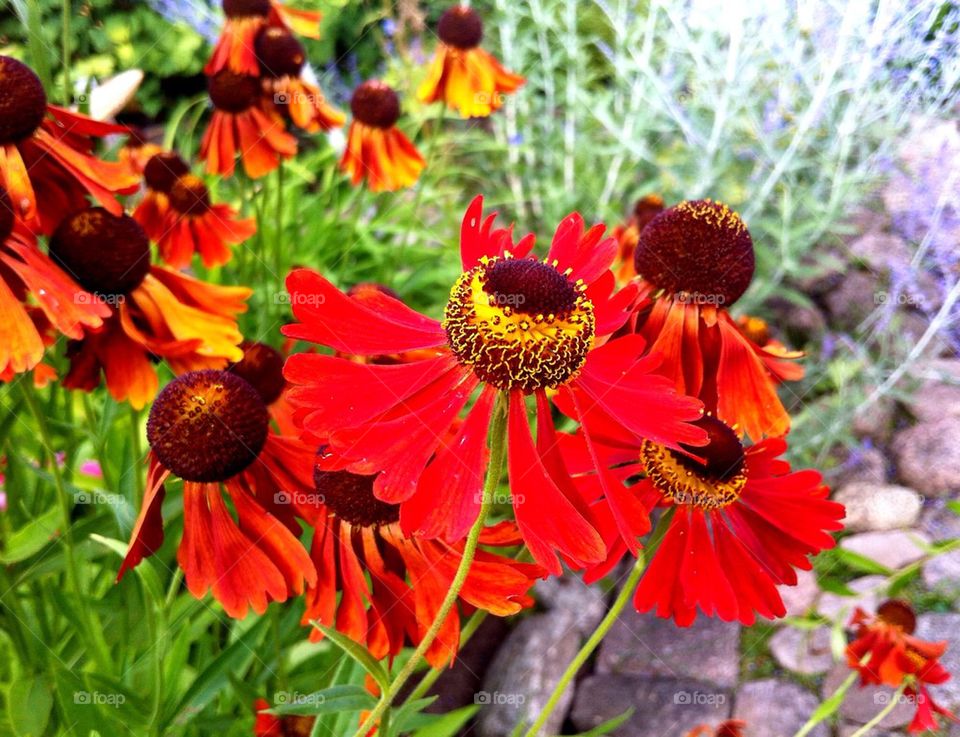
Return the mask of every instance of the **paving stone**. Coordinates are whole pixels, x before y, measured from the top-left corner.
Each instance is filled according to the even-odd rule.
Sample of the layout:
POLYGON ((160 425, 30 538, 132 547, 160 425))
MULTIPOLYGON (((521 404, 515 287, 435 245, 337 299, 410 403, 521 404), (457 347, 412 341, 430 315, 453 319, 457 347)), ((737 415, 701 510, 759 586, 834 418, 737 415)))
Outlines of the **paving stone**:
MULTIPOLYGON (((896 690, 886 686, 869 686, 861 687, 858 680, 849 690, 839 710, 839 714, 848 721, 861 725, 867 723, 889 704, 889 700, 894 697, 896 690)), ((880 723, 877 727, 888 730, 899 728, 909 723, 916 709, 904 698, 880 723)), ((837 664, 824 679, 821 697, 825 699, 831 695, 849 675, 851 671, 845 664, 837 664)))
POLYGON ((922 494, 942 496, 960 492, 960 417, 948 417, 931 422, 924 422, 896 434, 891 446, 896 459, 899 476, 902 481, 922 494))
POLYGON ((579 684, 570 718, 577 732, 592 729, 632 708, 634 712, 629 720, 612 733, 616 737, 668 737, 685 734, 697 725, 704 724, 715 726, 729 717, 732 697, 729 691, 693 679, 653 678, 607 673, 588 677, 579 684))
POLYGON ((947 506, 946 501, 941 499, 929 499, 925 503, 920 522, 922 529, 935 541, 942 541, 960 537, 960 516, 947 506))
POLYGON ((740 625, 700 616, 691 627, 679 628, 670 620, 647 614, 640 614, 629 607, 612 627, 599 651, 596 672, 640 676, 689 677, 727 687, 735 685, 739 671, 738 650, 740 625))
POLYGON ((805 630, 789 626, 785 626, 772 637, 769 644, 771 653, 780 665, 789 670, 806 675, 815 675, 825 672, 831 668, 834 663, 830 645, 830 628, 824 626, 811 630, 805 630))
MULTIPOLYGON (((789 737, 802 727, 819 704, 819 700, 816 696, 795 683, 768 679, 748 683, 741 686, 735 698, 733 716, 746 722, 746 737, 789 737)), ((829 731, 826 724, 820 723, 809 733, 812 737, 828 737, 829 731)))
POLYGON ((827 482, 833 489, 841 489, 845 486, 852 483, 868 483, 878 485, 886 484, 888 479, 887 458, 882 451, 874 447, 859 447, 851 451, 843 451, 839 465, 826 471, 824 475, 827 482))
POLYGON ((920 495, 905 486, 864 482, 855 482, 847 484, 836 492, 833 498, 846 506, 845 529, 851 532, 890 530, 914 526, 917 522, 921 511, 922 501, 920 495))
POLYGON ((824 303, 832 319, 831 324, 851 333, 856 331, 876 307, 876 295, 881 291, 878 275, 861 271, 852 270, 847 272, 840 284, 825 294, 824 303))
POLYGON ((922 576, 925 584, 929 589, 937 591, 948 596, 955 597, 960 594, 960 550, 953 551, 941 554, 933 558, 924 565, 922 576))
POLYGON ((884 576, 872 575, 859 578, 850 582, 846 585, 851 591, 855 592, 855 596, 843 596, 827 592, 822 594, 817 604, 817 610, 825 617, 830 620, 834 620, 841 615, 845 625, 857 606, 867 611, 874 611, 878 605, 888 581, 884 576))
POLYGON ((883 272, 907 267, 911 259, 911 252, 905 240, 896 234, 874 231, 866 233, 850 242, 848 247, 850 255, 864 263, 871 270, 883 272))
POLYGON ((946 416, 953 417, 960 417, 960 386, 940 383, 931 382, 923 385, 911 396, 907 406, 913 416, 920 422, 932 422, 946 416))
POLYGON ((919 615, 915 635, 921 639, 937 642, 945 640, 948 644, 947 650, 941 659, 942 666, 954 676, 944 684, 929 688, 935 700, 952 709, 960 709, 960 614, 952 613, 939 614, 931 613, 919 615))
POLYGON ((859 554, 893 570, 896 570, 919 560, 925 555, 925 546, 929 546, 931 541, 924 533, 916 529, 909 530, 895 530, 859 533, 845 538, 840 543, 842 548, 859 554))
POLYGON ((560 577, 553 576, 536 582, 533 593, 543 606, 558 616, 569 616, 571 623, 581 635, 589 636, 593 631, 607 611, 607 597, 601 586, 587 586, 579 576, 571 574, 560 577))
MULTIPOLYGON (((858 408, 853 417, 851 428, 855 436, 862 439, 868 438, 881 444, 886 444, 892 436, 897 412, 897 406, 895 401, 888 397, 880 397, 864 408, 858 408)), ((871 387, 867 387, 868 393, 871 387)))
POLYGON ((815 572, 806 570, 797 570, 797 576, 798 582, 796 586, 780 585, 778 589, 786 609, 786 616, 800 617, 807 613, 813 606, 816 599, 820 592, 815 572))

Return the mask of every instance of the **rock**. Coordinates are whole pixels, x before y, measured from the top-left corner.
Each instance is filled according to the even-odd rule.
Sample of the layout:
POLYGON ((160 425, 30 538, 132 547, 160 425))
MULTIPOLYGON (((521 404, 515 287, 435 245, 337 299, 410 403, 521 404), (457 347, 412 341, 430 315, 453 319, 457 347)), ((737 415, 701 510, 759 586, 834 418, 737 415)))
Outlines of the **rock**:
MULTIPOLYGON (((796 684, 772 679, 749 682, 740 688, 734 702, 733 717, 744 720, 747 724, 746 733, 750 737, 789 737, 804 725, 819 703, 818 699, 812 694, 796 684)), ((813 737, 828 737, 829 729, 825 723, 820 723, 809 734, 813 737)))
POLYGON ((617 620, 606 637, 598 653, 596 673, 642 676, 689 677, 729 688, 736 684, 739 670, 738 646, 740 625, 700 616, 691 627, 678 628, 672 620, 657 617, 651 614, 639 614, 629 607, 617 620))
MULTIPOLYGON (((852 737, 863 725, 850 722, 844 722, 839 725, 838 732, 838 737, 852 737)), ((879 732, 875 730, 868 737, 903 737, 904 732, 879 732)))
POLYGON ((851 234, 846 236, 846 239, 856 238, 860 235, 874 231, 881 231, 887 227, 889 219, 886 213, 881 209, 875 210, 865 206, 859 206, 844 219, 845 230, 849 230, 851 234))
POLYGON ((824 295, 824 303, 832 319, 830 323, 848 332, 854 333, 876 307, 877 296, 880 292, 878 278, 874 275, 859 271, 849 271, 839 285, 824 295))
POLYGON ((846 516, 844 522, 845 530, 853 532, 891 530, 916 525, 920 514, 922 501, 919 495, 911 489, 903 486, 865 482, 854 482, 847 484, 834 495, 834 500, 844 504, 846 508, 846 516))
POLYGON ((786 617, 800 617, 807 613, 812 607, 816 598, 820 592, 815 573, 812 571, 802 570, 797 570, 797 586, 780 585, 778 589, 786 609, 786 617))
POLYGON ((890 397, 881 397, 864 408, 858 409, 855 413, 853 418, 852 429, 855 436, 861 439, 868 438, 882 444, 888 442, 893 432, 896 415, 896 404, 890 397))
POLYGON ((956 597, 960 592, 960 549, 938 555, 927 562, 924 566, 922 577, 927 587, 951 597, 956 597))
POLYGON ((912 256, 909 247, 904 239, 894 234, 874 231, 868 232, 850 242, 849 247, 850 255, 859 260, 871 270, 884 272, 908 267, 912 256))
MULTIPOLYGON (((849 690, 839 710, 840 715, 844 718, 860 725, 866 724, 888 705, 896 690, 886 686, 859 686, 859 679, 849 690)), ((877 726, 883 729, 896 729, 909 723, 914 713, 914 706, 910 704, 908 699, 904 698, 877 726)), ((828 698, 850 674, 850 669, 844 664, 839 664, 825 677, 822 693, 824 699, 828 698)))
POLYGON ((781 297, 772 297, 764 304, 771 317, 771 322, 782 334, 783 342, 790 347, 801 347, 820 340, 827 328, 826 319, 821 311, 814 304, 799 305, 792 301, 781 297))
POLYGON ((903 482, 923 494, 943 496, 960 491, 960 417, 945 417, 932 422, 925 422, 897 433, 892 442, 892 449, 896 459, 899 476, 903 482))
POLYGON ((589 636, 606 613, 607 609, 607 600, 602 588, 598 586, 586 586, 580 577, 573 574, 560 577, 551 577, 537 582, 534 587, 534 595, 554 616, 566 616, 570 618, 570 625, 582 636, 589 636))
MULTIPOLYGON (((529 725, 542 710, 554 687, 580 647, 580 639, 573 630, 569 615, 555 616, 550 612, 531 616, 525 619, 512 631, 494 657, 483 680, 483 689, 475 694, 475 703, 485 704, 478 714, 477 733, 481 737, 506 737, 523 720, 529 725)), ((543 729, 545 733, 558 733, 573 695, 569 688, 543 729)))
POLYGON ((933 541, 942 541, 960 537, 960 516, 947 506, 946 501, 941 499, 929 499, 925 506, 921 518, 921 527, 933 541))
POLYGON ((908 409, 918 422, 934 422, 943 417, 960 417, 960 385, 955 385, 927 382, 912 395, 907 405, 908 409))
POLYGON ((857 482, 863 482, 875 484, 885 484, 887 480, 887 462, 883 453, 875 447, 858 447, 849 452, 845 452, 841 464, 824 473, 826 480, 833 488, 838 489, 850 483, 857 482))
POLYGON ((953 613, 945 614, 923 614, 918 617, 915 635, 921 639, 935 642, 947 641, 948 645, 947 650, 940 660, 945 669, 954 676, 946 683, 929 688, 935 700, 951 709, 960 708, 960 614, 953 613))
POLYGON ((634 712, 629 720, 611 734, 617 737, 661 737, 685 734, 696 726, 703 724, 714 726, 730 717, 731 697, 728 691, 690 679, 666 678, 649 678, 608 673, 587 677, 579 685, 571 714, 571 721, 578 732, 590 730, 632 708, 634 712))
POLYGON ((920 530, 910 530, 893 530, 861 533, 844 538, 840 543, 841 547, 870 559, 892 570, 896 570, 919 560, 926 554, 925 548, 932 541, 920 530))
POLYGON ((806 675, 815 675, 827 671, 834 663, 830 645, 830 628, 824 626, 811 630, 807 630, 785 626, 772 637, 769 643, 770 651, 779 664, 789 670, 806 675))
POLYGON ((885 592, 888 582, 885 576, 873 575, 855 579, 847 584, 847 588, 854 592, 854 596, 841 596, 837 594, 826 592, 821 596, 817 604, 817 609, 823 616, 832 621, 841 616, 845 625, 857 606, 871 612, 875 610, 885 592))

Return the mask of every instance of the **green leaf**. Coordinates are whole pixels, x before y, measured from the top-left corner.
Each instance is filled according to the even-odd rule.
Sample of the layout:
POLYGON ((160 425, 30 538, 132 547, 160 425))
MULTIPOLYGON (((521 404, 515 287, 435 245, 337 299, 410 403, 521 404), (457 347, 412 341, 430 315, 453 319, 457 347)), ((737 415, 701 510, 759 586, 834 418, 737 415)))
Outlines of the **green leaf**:
POLYGON ((46 681, 38 677, 31 677, 12 682, 7 691, 7 705, 10 723, 15 734, 21 737, 40 737, 45 731, 53 706, 53 699, 50 687, 46 681))
POLYGON ((623 713, 585 732, 570 736, 573 737, 598 737, 609 734, 630 719, 635 710, 631 707, 623 713))
POLYGON ((892 573, 890 569, 865 556, 843 548, 835 548, 833 553, 837 560, 855 569, 866 573, 883 575, 888 576, 892 573))
POLYGON ((7 565, 25 560, 38 552, 55 539, 60 520, 60 510, 53 507, 12 533, 8 538, 3 551, 0 555, 0 563, 7 565))
POLYGON ((385 691, 389 688, 389 678, 385 669, 367 650, 345 635, 334 629, 323 626, 314 620, 310 623, 321 631, 327 638, 357 662, 371 675, 381 688, 385 691))
POLYGON ((309 694, 290 693, 281 691, 274 694, 275 706, 271 707, 270 713, 281 715, 311 715, 328 714, 349 711, 360 711, 373 708, 376 702, 373 696, 364 688, 356 684, 344 684, 332 686, 309 694))
POLYGON ((423 715, 432 717, 430 723, 417 729, 412 733, 412 737, 455 737, 479 709, 479 705, 469 705, 438 716, 430 715, 423 715))

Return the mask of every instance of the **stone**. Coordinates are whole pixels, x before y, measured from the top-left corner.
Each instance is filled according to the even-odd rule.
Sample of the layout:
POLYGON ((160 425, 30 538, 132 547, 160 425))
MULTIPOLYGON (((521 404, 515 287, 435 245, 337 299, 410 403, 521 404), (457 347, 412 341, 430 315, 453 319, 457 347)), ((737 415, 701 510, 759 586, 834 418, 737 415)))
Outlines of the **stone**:
POLYGON ((830 628, 823 626, 808 630, 785 626, 772 637, 769 643, 771 653, 780 665, 789 670, 806 675, 816 675, 827 671, 833 665, 834 661, 830 645, 830 628))
POLYGON ((799 305, 793 301, 780 297, 773 296, 763 305, 771 318, 770 322, 781 334, 782 341, 789 347, 795 347, 800 348, 806 345, 820 341, 827 328, 826 319, 822 312, 812 303, 799 305))
POLYGON ((921 639, 935 642, 946 641, 949 646, 940 661, 944 668, 954 676, 944 684, 930 687, 930 693, 938 703, 954 710, 960 708, 960 614, 952 613, 931 613, 918 616, 915 636, 921 639))
POLYGON ((661 737, 685 734, 697 725, 706 724, 714 727, 729 717, 731 708, 731 696, 728 691, 691 679, 667 678, 652 678, 608 673, 590 676, 581 682, 577 691, 570 718, 577 732, 590 730, 630 709, 635 710, 629 720, 610 734, 616 737, 661 737))
POLYGON ((873 231, 868 232, 852 241, 848 247, 851 256, 860 261, 870 269, 879 272, 886 272, 891 270, 902 269, 909 266, 912 255, 906 241, 898 235, 873 231))
POLYGON ((867 406, 859 408, 854 415, 852 425, 852 430, 855 436, 861 439, 869 439, 882 444, 888 442, 893 432, 896 415, 896 403, 889 397, 881 397, 867 406))
POLYGON ((812 608, 815 601, 820 592, 815 573, 811 570, 797 570, 797 586, 782 585, 777 588, 786 609, 786 617, 800 617, 804 615, 812 608))
POLYGON ((555 576, 537 581, 534 587, 534 596, 555 616, 565 616, 570 618, 570 623, 581 636, 589 636, 593 631, 607 611, 607 598, 601 586, 587 586, 579 576, 571 574, 560 577, 555 576))
POLYGON ((939 554, 929 560, 924 566, 922 574, 924 583, 929 589, 934 590, 951 597, 960 596, 960 548, 946 553, 939 554))
POLYGON ((943 417, 960 417, 960 385, 955 385, 931 382, 927 382, 912 395, 907 405, 908 409, 918 422, 934 422, 943 417))
POLYGON ((849 620, 855 608, 859 607, 869 612, 874 612, 885 592, 888 582, 886 577, 878 575, 870 575, 853 580, 847 584, 847 588, 854 592, 854 596, 842 596, 828 592, 822 594, 817 604, 817 610, 826 618, 834 622, 837 617, 842 617, 844 625, 849 620))
POLYGON ((927 536, 919 530, 893 530, 861 533, 846 537, 840 543, 841 547, 870 559, 892 570, 900 569, 923 558, 926 553, 926 548, 931 542, 927 536))
MULTIPOLYGON (((886 686, 877 686, 869 685, 861 687, 858 679, 850 688, 839 709, 839 713, 843 718, 860 725, 866 724, 888 705, 891 698, 895 696, 896 689, 886 686)), ((877 726, 882 729, 896 729, 909 723, 914 713, 914 706, 910 704, 908 699, 904 698, 877 726)), ((825 700, 844 682, 852 671, 844 664, 838 664, 824 679, 822 696, 825 700)))
POLYGON ((855 333, 875 308, 880 291, 878 279, 876 275, 860 271, 849 271, 839 285, 825 294, 823 300, 832 319, 831 323, 848 332, 855 333))
POLYGON ((857 447, 849 451, 843 450, 838 465, 824 472, 826 482, 835 489, 839 489, 850 483, 857 482, 866 482, 876 484, 886 484, 888 475, 887 470, 887 461, 885 455, 876 447, 857 447))
POLYGON ((924 422, 896 434, 892 442, 892 450, 896 460, 898 473, 901 480, 922 494, 934 496, 944 496, 960 492, 960 417, 947 416, 931 422, 924 422))
POLYGON ((916 524, 920 516, 922 501, 919 495, 911 489, 904 486, 866 482, 853 482, 847 484, 834 494, 834 500, 845 505, 846 511, 844 526, 846 531, 855 532, 890 530, 912 526, 916 524))
POLYGON ((640 614, 630 607, 622 613, 609 632, 598 653, 596 673, 641 676, 688 677, 726 687, 733 687, 737 681, 739 670, 738 648, 739 636, 739 625, 701 616, 690 627, 680 628, 671 620, 649 614, 640 614))
MULTIPOLYGON (((739 690, 735 698, 733 713, 733 717, 745 721, 747 725, 746 734, 750 737, 788 737, 796 733, 807 721, 818 705, 819 701, 816 696, 795 683, 767 679, 744 684, 739 690)), ((809 733, 812 737, 829 737, 830 732, 826 724, 821 722, 809 733)))
MULTIPOLYGON (((580 639, 573 619, 569 615, 557 616, 548 612, 531 616, 521 621, 506 639, 494 657, 483 679, 483 688, 475 694, 473 702, 484 705, 477 715, 477 734, 481 737, 507 737, 519 723, 524 722, 528 726, 542 710, 553 689, 580 647, 580 639)), ((558 733, 574 694, 569 688, 544 727, 544 733, 558 733)))

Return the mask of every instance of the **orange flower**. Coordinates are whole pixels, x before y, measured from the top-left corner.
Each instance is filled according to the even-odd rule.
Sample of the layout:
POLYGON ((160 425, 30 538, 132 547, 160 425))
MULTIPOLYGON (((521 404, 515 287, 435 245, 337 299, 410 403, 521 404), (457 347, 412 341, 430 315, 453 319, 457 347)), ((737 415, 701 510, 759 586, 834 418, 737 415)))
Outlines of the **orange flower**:
POLYGON ((214 106, 214 113, 202 139, 199 156, 207 162, 206 172, 231 177, 235 169, 235 157, 239 151, 246 174, 252 178, 259 178, 276 169, 281 157, 290 158, 297 153, 297 140, 286 131, 283 120, 269 99, 265 97, 258 77, 222 70, 208 80, 209 95, 214 106))
POLYGON ((118 151, 118 161, 137 176, 142 177, 147 164, 150 159, 163 151, 162 147, 147 140, 139 129, 131 129, 129 137, 125 143, 118 151))
POLYGON ((623 224, 616 226, 612 231, 611 235, 617 240, 619 247, 619 252, 613 268, 619 282, 624 283, 636 276, 634 261, 635 252, 640 233, 651 220, 664 209, 663 199, 659 195, 649 194, 638 199, 628 220, 623 224))
POLYGON ((139 225, 127 215, 116 217, 101 208, 89 208, 66 219, 50 239, 51 258, 77 277, 78 283, 115 308, 103 325, 68 345, 71 368, 64 382, 65 386, 90 391, 99 385, 102 370, 110 393, 118 401, 129 400, 134 407, 141 408, 157 393, 158 381, 152 358, 164 358, 175 373, 201 368, 220 367, 243 356, 238 346, 242 339, 235 316, 246 309, 245 301, 252 292, 248 288, 211 285, 160 266, 150 266, 149 240, 139 225))
POLYGON ((223 0, 223 8, 226 20, 220 36, 210 59, 204 69, 205 75, 212 76, 224 69, 228 69, 236 73, 256 76, 260 74, 255 48, 256 35, 265 27, 277 27, 291 30, 308 38, 319 38, 321 14, 317 12, 293 9, 273 0, 223 0))
POLYGON ((351 176, 351 182, 356 185, 365 178, 371 191, 391 191, 414 185, 426 163, 413 144, 395 125, 400 116, 399 98, 394 90, 383 82, 370 80, 356 87, 351 100, 353 119, 349 128, 347 144, 340 162, 340 168, 351 176))
MULTIPOLYGON (((37 367, 54 331, 76 339, 83 337, 83 328, 99 328, 111 311, 109 307, 97 300, 37 248, 35 239, 16 219, 6 190, 0 185, 0 316, 0 379, 9 380, 14 375, 37 367)), ((49 369, 44 369, 38 379, 48 376, 49 369)))
POLYGON ((418 90, 419 100, 428 103, 442 101, 448 106, 457 110, 463 118, 488 116, 502 106, 505 93, 515 92, 525 81, 524 77, 507 71, 492 55, 479 47, 483 34, 483 24, 476 12, 467 6, 452 6, 443 13, 437 28, 440 43, 425 79, 418 90))
POLYGON ((93 137, 127 131, 122 127, 103 123, 49 104, 40 80, 30 68, 10 57, 0 55, 0 185, 4 186, 16 213, 32 231, 50 234, 64 213, 85 207, 88 194, 116 215, 123 211, 113 194, 134 192, 140 179, 121 164, 103 162, 89 155, 93 137))
POLYGON ((345 115, 328 104, 319 88, 301 79, 300 75, 306 60, 305 50, 298 40, 284 28, 269 27, 262 29, 256 40, 256 53, 259 60, 266 89, 272 93, 275 104, 287 110, 295 125, 309 132, 326 131, 342 126, 345 121, 345 115))
POLYGON ((238 219, 236 211, 227 204, 211 204, 209 191, 201 179, 191 174, 185 162, 174 152, 156 154, 147 163, 145 169, 146 193, 143 200, 132 215, 150 238, 157 243, 161 258, 172 267, 179 269, 189 266, 195 253, 199 253, 206 269, 227 263, 232 256, 229 245, 241 243, 256 233, 255 219, 238 219))
POLYGON ((275 716, 266 712, 272 707, 265 699, 259 698, 253 703, 256 714, 254 726, 254 737, 310 737, 316 717, 296 715, 275 716))
POLYGON ((745 292, 754 274, 754 253, 752 239, 739 215, 721 203, 702 200, 683 202, 655 216, 640 233, 635 254, 635 268, 641 279, 641 296, 634 320, 637 332, 647 339, 651 353, 661 354, 663 361, 660 371, 673 380, 678 391, 702 399, 708 411, 756 442, 766 436, 781 436, 787 432, 791 420, 776 393, 777 383, 802 377, 804 369, 789 362, 803 355, 780 348, 757 345, 742 331, 728 310, 745 292))
POLYGON ((743 737, 743 731, 746 726, 746 722, 739 720, 727 720, 717 725, 716 729, 706 724, 700 725, 687 733, 686 737, 743 737))
POLYGON ((958 722, 956 715, 935 703, 925 685, 939 685, 950 679, 950 675, 939 661, 948 646, 946 642, 932 643, 915 638, 916 617, 914 611, 905 601, 889 600, 879 606, 874 617, 857 607, 849 625, 855 629, 856 639, 846 647, 848 666, 860 674, 861 685, 885 685, 897 688, 907 683, 905 693, 913 697, 917 705, 916 715, 907 730, 913 732, 938 729, 936 713, 958 722))
POLYGON ((302 453, 300 444, 270 433, 268 411, 254 388, 233 373, 216 370, 189 371, 166 386, 151 408, 146 430, 150 447, 147 491, 117 580, 160 547, 164 537, 162 514, 165 480, 173 474, 183 480, 183 535, 176 554, 190 593, 201 599, 209 590, 230 616, 243 619, 251 608, 262 615, 270 601, 284 601, 316 583, 315 567, 298 539, 301 531, 290 506, 277 505, 278 497, 287 492, 301 493, 300 479, 310 474, 310 453, 302 453), (236 522, 225 504, 221 487, 227 491, 237 517, 236 522))

